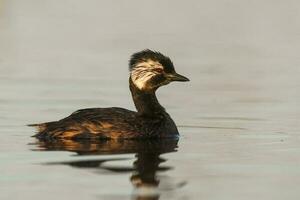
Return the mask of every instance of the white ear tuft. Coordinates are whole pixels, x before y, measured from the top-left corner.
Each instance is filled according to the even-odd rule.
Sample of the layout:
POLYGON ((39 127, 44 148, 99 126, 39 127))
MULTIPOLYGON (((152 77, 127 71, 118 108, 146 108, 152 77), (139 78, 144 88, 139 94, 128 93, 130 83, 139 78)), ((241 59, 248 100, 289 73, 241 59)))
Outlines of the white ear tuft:
POLYGON ((158 62, 153 61, 151 60, 147 60, 147 61, 139 63, 132 69, 131 74, 131 78, 134 84, 141 90, 145 89, 146 86, 148 81, 154 76, 158 74, 159 74, 155 69, 159 68, 162 69, 163 69, 162 65, 158 62))
POLYGON ((133 82, 138 88, 142 90, 143 89, 144 89, 147 83, 152 77, 156 75, 156 74, 150 71, 142 70, 139 68, 136 69, 131 72, 131 78, 133 82))

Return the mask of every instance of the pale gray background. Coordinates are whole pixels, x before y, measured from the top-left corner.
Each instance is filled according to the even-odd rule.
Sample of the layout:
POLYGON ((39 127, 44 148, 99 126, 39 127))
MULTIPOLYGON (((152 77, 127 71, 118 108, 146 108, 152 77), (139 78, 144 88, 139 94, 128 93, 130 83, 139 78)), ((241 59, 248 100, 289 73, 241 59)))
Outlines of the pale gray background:
POLYGON ((31 145, 33 130, 23 125, 29 123, 60 119, 78 108, 116 106, 134 109, 128 88, 128 71, 127 62, 131 53, 147 48, 158 50, 171 57, 178 72, 190 78, 191 82, 184 84, 175 83, 159 90, 159 98, 179 126, 182 135, 177 153, 164 155, 174 170, 166 172, 168 184, 172 186, 179 182, 188 182, 185 187, 162 194, 161 199, 299 199, 300 169, 299 119, 300 115, 300 55, 300 3, 296 0, 214 0, 204 1, 192 0, 186 1, 146 0, 1 0, 0 5, 0 133, 2 138, 0 148, 0 199, 58 199, 130 199, 132 188, 128 175, 99 175, 85 171, 79 171, 66 166, 41 166, 42 162, 72 160, 68 152, 34 152, 31 145))

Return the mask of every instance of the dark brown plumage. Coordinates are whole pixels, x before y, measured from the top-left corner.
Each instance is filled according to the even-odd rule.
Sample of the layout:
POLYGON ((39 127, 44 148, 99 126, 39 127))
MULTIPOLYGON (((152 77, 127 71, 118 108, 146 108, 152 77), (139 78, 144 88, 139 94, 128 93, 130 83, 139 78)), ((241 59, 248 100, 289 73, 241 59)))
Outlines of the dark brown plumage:
POLYGON ((173 64, 169 58, 164 56, 160 53, 149 50, 145 50, 140 52, 133 54, 130 61, 130 77, 129 81, 130 89, 137 111, 136 112, 121 108, 114 107, 110 108, 93 108, 78 110, 67 117, 58 121, 29 125, 37 127, 38 131, 35 137, 42 139, 54 139, 58 138, 73 139, 117 139, 121 138, 126 139, 153 138, 164 138, 177 137, 179 134, 175 124, 169 115, 159 103, 156 97, 155 92, 160 86, 165 85, 173 81, 189 81, 186 77, 180 75, 175 72, 173 64))

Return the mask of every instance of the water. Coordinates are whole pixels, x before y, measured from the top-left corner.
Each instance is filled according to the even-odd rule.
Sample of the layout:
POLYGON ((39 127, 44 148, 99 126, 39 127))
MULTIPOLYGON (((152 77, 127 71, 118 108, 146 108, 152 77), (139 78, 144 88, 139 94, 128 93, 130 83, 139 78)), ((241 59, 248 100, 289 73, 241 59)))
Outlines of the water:
POLYGON ((119 199, 273 199, 299 199, 300 169, 300 130, 299 119, 300 115, 299 52, 300 48, 299 3, 291 0, 282 2, 266 1, 136 1, 76 1, 31 0, 23 1, 0 1, 0 130, 1 134, 0 157, 0 199, 119 199), (191 79, 189 83, 175 83, 160 89, 158 93, 159 99, 176 122, 181 134, 180 141, 144 142, 107 142, 89 143, 75 142, 47 143, 39 142, 29 136, 34 134, 33 129, 24 125, 29 123, 49 121, 62 118, 79 108, 116 106, 134 109, 128 88, 127 60, 130 54, 145 48, 160 50, 171 57, 177 70, 191 79))

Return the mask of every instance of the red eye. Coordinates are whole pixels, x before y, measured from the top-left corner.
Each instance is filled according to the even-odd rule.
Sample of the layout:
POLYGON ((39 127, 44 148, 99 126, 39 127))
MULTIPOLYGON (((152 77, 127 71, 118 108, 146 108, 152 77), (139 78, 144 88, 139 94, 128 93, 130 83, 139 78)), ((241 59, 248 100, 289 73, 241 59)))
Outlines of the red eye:
POLYGON ((154 68, 154 72, 155 71, 159 73, 162 73, 163 71, 163 69, 161 68, 154 68))

